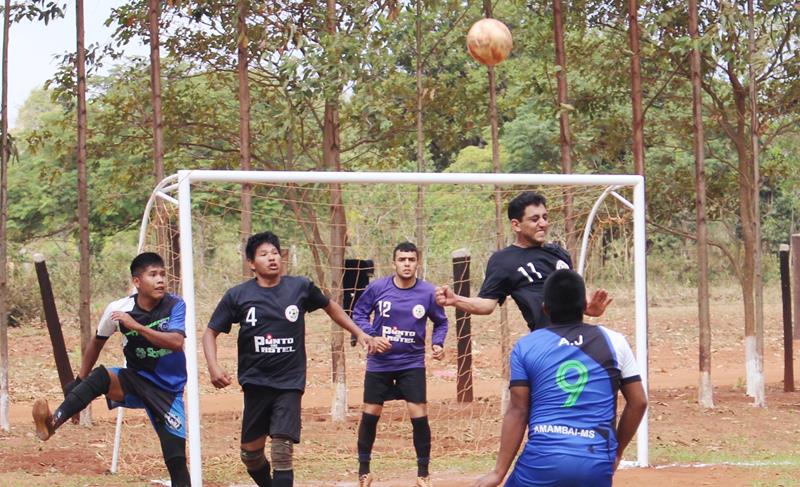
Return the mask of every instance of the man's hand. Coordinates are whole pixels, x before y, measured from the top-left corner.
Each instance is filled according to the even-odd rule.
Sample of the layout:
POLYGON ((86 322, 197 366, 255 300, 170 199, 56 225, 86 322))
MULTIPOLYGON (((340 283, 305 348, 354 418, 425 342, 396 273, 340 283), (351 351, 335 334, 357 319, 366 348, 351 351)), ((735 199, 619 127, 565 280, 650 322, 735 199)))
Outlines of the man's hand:
POLYGON ((113 311, 110 316, 112 320, 116 320, 122 324, 127 328, 133 331, 137 331, 144 326, 135 321, 129 313, 121 311, 113 311))
POLYGON ((503 478, 500 474, 495 471, 491 471, 491 472, 478 479, 473 483, 472 487, 494 487, 498 486, 502 482, 503 478))
POLYGON ((391 349, 392 344, 387 338, 383 337, 373 337, 373 340, 375 348, 375 353, 383 353, 391 349))
POLYGON ((439 345, 432 345, 432 358, 436 360, 441 360, 444 358, 445 354, 443 347, 439 345))
POLYGON ((384 337, 372 337, 363 332, 361 332, 357 337, 358 343, 366 350, 368 354, 373 354, 382 353, 391 348, 391 344, 384 337))
POLYGON ((452 290, 451 290, 447 284, 443 286, 437 286, 435 289, 435 295, 434 295, 436 303, 441 306, 451 306, 455 305, 456 301, 456 296, 452 290))
POLYGON ((230 377, 225 370, 217 365, 213 365, 209 364, 209 373, 211 381, 215 388, 220 389, 226 387, 232 383, 232 381, 230 377))
POLYGON ((598 289, 590 297, 585 309, 585 314, 594 317, 598 317, 602 315, 607 307, 614 299, 609 297, 607 291, 603 289, 598 289))

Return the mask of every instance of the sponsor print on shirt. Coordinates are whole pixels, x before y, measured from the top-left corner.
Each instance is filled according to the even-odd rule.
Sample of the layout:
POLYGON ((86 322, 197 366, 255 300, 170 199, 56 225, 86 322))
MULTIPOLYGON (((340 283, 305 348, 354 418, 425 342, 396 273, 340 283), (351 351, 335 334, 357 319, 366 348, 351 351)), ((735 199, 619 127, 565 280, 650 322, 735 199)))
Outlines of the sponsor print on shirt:
POLYGON ((260 353, 276 354, 277 353, 291 353, 295 352, 293 337, 281 338, 273 337, 270 333, 265 336, 254 336, 255 352, 260 353))
POLYGON ((396 326, 384 326, 382 328, 382 336, 391 342, 394 342, 411 344, 415 343, 416 332, 412 330, 404 330, 400 329, 396 326))

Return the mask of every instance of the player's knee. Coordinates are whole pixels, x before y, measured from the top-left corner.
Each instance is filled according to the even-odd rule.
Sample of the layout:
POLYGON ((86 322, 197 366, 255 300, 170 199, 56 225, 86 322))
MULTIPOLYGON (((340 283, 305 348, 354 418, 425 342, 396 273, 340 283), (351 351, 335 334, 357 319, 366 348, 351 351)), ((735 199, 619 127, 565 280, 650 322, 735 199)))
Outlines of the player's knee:
POLYGON ((283 437, 273 437, 271 444, 271 455, 273 467, 274 470, 292 470, 293 448, 293 442, 291 439, 283 437))
POLYGON ((111 381, 109 373, 105 367, 101 365, 91 371, 82 382, 71 391, 79 396, 87 396, 81 398, 90 400, 94 398, 107 393, 110 387, 111 381), (83 385, 86 387, 79 387, 83 385))
POLYGON ((240 453, 240 457, 242 462, 245 466, 248 471, 256 471, 261 469, 267 464, 267 460, 264 454, 264 450, 250 451, 242 449, 240 453))

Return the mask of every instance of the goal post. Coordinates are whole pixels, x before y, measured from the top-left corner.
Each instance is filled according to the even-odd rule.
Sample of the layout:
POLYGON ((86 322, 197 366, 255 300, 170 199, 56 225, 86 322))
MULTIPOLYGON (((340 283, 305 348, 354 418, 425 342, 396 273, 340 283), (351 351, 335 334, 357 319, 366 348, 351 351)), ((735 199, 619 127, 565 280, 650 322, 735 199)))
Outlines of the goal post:
MULTIPOLYGON (((632 211, 633 299, 636 355, 646 392, 648 387, 646 258, 645 201, 644 177, 636 175, 538 174, 436 173, 388 172, 305 172, 283 171, 195 170, 182 170, 160 182, 147 204, 150 209, 159 198, 177 206, 181 293, 186 305, 186 331, 185 350, 187 361, 187 376, 186 394, 190 472, 193 485, 202 485, 200 430, 200 396, 197 330, 197 308, 195 282, 196 246, 193 240, 193 186, 201 183, 248 184, 279 184, 292 185, 315 184, 403 185, 502 186, 509 186, 517 188, 548 186, 594 187, 600 195, 593 207, 584 230, 577 270, 582 273, 586 264, 586 255, 593 217, 603 200, 610 196, 632 211), (619 192, 620 188, 632 191, 632 201, 628 201, 619 192)), ((637 434, 637 465, 648 466, 648 421, 646 412, 637 434)), ((147 231, 149 210, 141 223, 140 249, 144 248, 147 231)), ((468 218, 475 215, 463 215, 468 218)))

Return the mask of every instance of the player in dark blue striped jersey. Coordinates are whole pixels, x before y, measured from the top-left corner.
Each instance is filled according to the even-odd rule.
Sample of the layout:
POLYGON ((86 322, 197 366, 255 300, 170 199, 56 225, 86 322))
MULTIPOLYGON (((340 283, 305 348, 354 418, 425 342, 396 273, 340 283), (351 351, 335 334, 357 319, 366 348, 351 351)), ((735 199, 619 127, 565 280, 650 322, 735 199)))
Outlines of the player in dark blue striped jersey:
POLYGON ((519 340, 512 351, 510 373, 511 400, 503 422, 499 450, 495 469, 475 482, 474 487, 493 487, 500 484, 511 466, 527 426, 528 440, 505 484, 506 487, 541 486, 564 487, 611 487, 613 475, 625 449, 635 433, 647 407, 647 399, 631 349, 624 336, 607 328, 583 323, 583 311, 586 305, 584 280, 572 270, 558 270, 550 276, 544 285, 544 307, 553 322, 549 327, 538 329, 519 340), (617 391, 621 391, 626 403, 617 424, 617 391))
MULTIPOLYGON (((478 295, 474 297, 456 296, 448 286, 436 287, 436 302, 443 306, 454 306, 463 311, 479 315, 488 315, 510 295, 514 300, 531 330, 547 326, 550 320, 541 310, 544 282, 551 273, 559 269, 569 269, 573 267, 569 253, 557 244, 546 242, 549 225, 546 201, 543 195, 533 192, 523 192, 510 201, 507 212, 516 239, 513 244, 494 253, 488 261, 485 278, 478 295)), ((601 289, 592 293, 585 313, 590 316, 601 316, 611 301, 606 291, 601 289)))
POLYGON ((186 435, 183 391, 187 378, 183 344, 185 336, 185 304, 181 298, 166 292, 164 260, 157 253, 145 252, 133 259, 130 270, 137 293, 109 304, 102 315, 96 334, 90 341, 84 354, 78 377, 65 387, 65 401, 51 414, 46 400, 38 399, 32 408, 38 438, 48 440, 62 424, 86 407, 95 398, 104 394, 110 407, 145 408, 159 437, 163 455, 173 486, 184 487, 190 484, 185 454, 185 439, 186 435), (107 369, 101 365, 92 370, 108 338, 118 330, 123 336, 123 349, 126 361, 126 367, 107 369))

